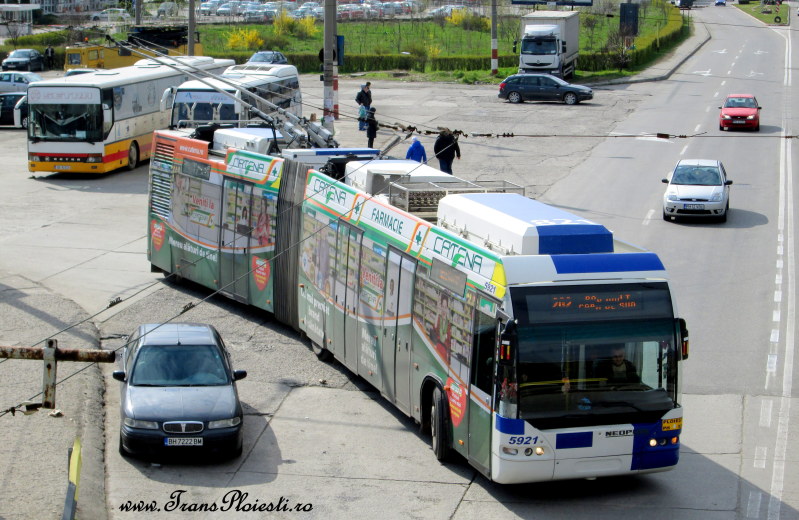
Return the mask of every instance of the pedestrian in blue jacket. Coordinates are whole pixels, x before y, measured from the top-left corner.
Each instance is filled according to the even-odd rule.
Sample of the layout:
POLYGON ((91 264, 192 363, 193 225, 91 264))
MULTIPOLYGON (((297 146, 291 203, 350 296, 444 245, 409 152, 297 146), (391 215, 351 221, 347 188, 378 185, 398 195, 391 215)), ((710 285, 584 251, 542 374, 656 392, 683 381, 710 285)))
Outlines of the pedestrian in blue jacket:
POLYGON ((407 151, 406 155, 406 159, 414 160, 423 163, 427 163, 427 157, 425 149, 417 136, 413 136, 411 145, 407 151))

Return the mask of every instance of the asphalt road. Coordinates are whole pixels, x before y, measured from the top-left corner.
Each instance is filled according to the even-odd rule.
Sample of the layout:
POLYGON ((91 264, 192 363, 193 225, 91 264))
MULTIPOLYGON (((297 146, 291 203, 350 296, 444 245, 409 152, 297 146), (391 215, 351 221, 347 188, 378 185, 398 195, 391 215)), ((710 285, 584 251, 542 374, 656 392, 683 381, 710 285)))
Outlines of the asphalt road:
MULTIPOLYGON (((102 367, 106 395, 74 382, 63 386, 65 418, 4 416, 11 441, 0 452, 10 499, 0 497, 0 518, 57 517, 57 500, 39 486, 43 474, 54 490, 64 483, 64 448, 78 429, 51 430, 56 420, 82 421, 69 392, 104 406, 87 423, 105 427, 105 445, 92 445, 105 456, 105 505, 85 501, 83 518, 138 518, 145 515, 119 511, 129 501, 166 507, 172 493, 183 488, 182 504, 220 504, 227 492, 249 492, 247 501, 301 503, 313 511, 294 514, 309 518, 651 518, 658 519, 799 518, 799 489, 790 434, 796 430, 792 348, 795 335, 791 166, 795 153, 779 135, 791 132, 791 83, 784 38, 767 29, 729 28, 729 24, 750 25, 738 12, 721 8, 693 15, 710 21, 714 38, 668 82, 610 87, 598 91, 593 102, 570 107, 545 103, 507 104, 496 99, 496 87, 372 82, 380 122, 412 124, 428 131, 443 126, 467 132, 455 173, 468 179, 506 179, 526 186, 527 193, 607 225, 621 238, 649 247, 663 257, 675 283, 681 313, 688 319, 693 348, 683 381, 685 422, 683 458, 675 471, 650 476, 516 486, 492 485, 462 462, 440 465, 412 424, 338 364, 320 364, 299 337, 264 314, 217 297, 181 317, 215 324, 232 350, 236 366, 250 373, 238 386, 246 407, 244 456, 224 464, 153 465, 118 456, 118 383, 110 378, 111 367, 102 367), (659 218, 660 180, 679 157, 720 155, 734 180, 731 216, 726 224, 668 223, 659 218), (765 110, 761 134, 720 134, 714 125, 719 97, 736 88, 756 91, 765 110), (690 135, 705 131, 713 137, 656 141, 641 133, 661 132, 690 135), (475 133, 514 133, 514 138, 476 138, 475 133), (34 417, 41 425, 20 422, 34 417)), ((137 323, 165 320, 208 293, 190 285, 165 284, 149 272, 145 256, 146 167, 97 179, 78 179, 55 175, 31 180, 25 170, 23 134, 3 129, 4 195, 0 241, 1 306, 20 310, 21 315, 0 312, 0 344, 31 342, 65 323, 101 310, 118 295, 127 301, 99 314, 81 344, 99 341, 106 348, 116 348, 137 323), (22 306, 8 297, 22 293, 27 299, 42 292, 53 299, 22 306)), ((38 389, 38 369, 0 363, 0 407, 7 407, 38 389)), ((301 79, 307 114, 321 107, 321 81, 311 76, 301 79)), ((342 113, 353 115, 358 78, 340 79, 342 113)), ((343 146, 366 144, 354 121, 335 124, 343 146)), ((177 511, 146 515, 152 518, 179 518, 197 514, 177 511)), ((376 144, 387 143, 394 134, 383 129, 376 144)), ((218 511, 208 517, 239 518, 235 513, 218 511)), ((429 154, 433 137, 422 137, 429 154)), ((394 153, 404 156, 405 142, 394 153)))

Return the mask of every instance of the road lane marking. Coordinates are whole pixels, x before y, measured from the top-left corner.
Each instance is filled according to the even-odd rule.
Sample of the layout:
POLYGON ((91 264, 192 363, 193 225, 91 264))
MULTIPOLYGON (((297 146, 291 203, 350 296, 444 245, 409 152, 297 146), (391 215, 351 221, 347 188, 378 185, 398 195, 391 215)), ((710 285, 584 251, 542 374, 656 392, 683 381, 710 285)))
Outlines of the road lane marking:
POLYGON ((683 155, 686 151, 688 147, 688 145, 685 145, 680 152, 680 155, 683 155))
POLYGON ((698 132, 701 126, 701 124, 700 124, 696 125, 696 126, 694 130, 695 133, 698 132))
POLYGON ((755 450, 755 455, 753 463, 754 468, 761 469, 765 469, 766 465, 766 461, 768 452, 768 448, 763 446, 758 446, 755 450))
POLYGON ((760 418, 759 422, 759 426, 767 428, 771 426, 772 415, 773 405, 773 400, 764 398, 761 402, 760 418))
POLYGON ((761 504, 762 494, 761 492, 752 490, 749 495, 747 506, 747 512, 746 514, 747 518, 758 518, 761 504))
POLYGON ((647 213, 642 223, 644 225, 648 225, 655 211, 654 209, 650 209, 647 213))
MULTIPOLYGON (((785 287, 787 287, 786 330, 784 343, 783 380, 774 452, 772 476, 767 511, 767 520, 779 520, 780 516, 784 486, 785 466, 787 443, 790 433, 790 420, 796 315, 795 305, 796 295, 796 276, 794 230, 793 226, 794 216, 793 204, 792 145, 785 137, 793 131, 791 126, 792 116, 792 97, 785 93, 784 100, 780 148, 778 229, 785 234, 787 251, 785 256, 787 263, 785 287)), ((774 30, 786 40, 784 86, 790 87, 792 80, 792 39, 790 31, 774 30)), ((778 258, 780 266, 783 258, 778 258)), ((784 91, 789 94, 790 89, 784 91)))

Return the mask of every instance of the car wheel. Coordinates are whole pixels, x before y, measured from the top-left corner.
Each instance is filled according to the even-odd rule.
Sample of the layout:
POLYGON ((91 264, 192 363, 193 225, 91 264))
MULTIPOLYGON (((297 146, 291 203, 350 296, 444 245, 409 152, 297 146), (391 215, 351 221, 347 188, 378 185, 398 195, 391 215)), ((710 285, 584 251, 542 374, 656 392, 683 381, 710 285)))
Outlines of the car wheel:
POLYGON ((667 214, 665 210, 663 210, 663 220, 667 221, 671 221, 671 216, 667 214))
POLYGON ((729 200, 728 200, 725 206, 725 210, 723 215, 718 218, 719 222, 724 223, 728 220, 727 219, 729 211, 729 200))
POLYGON ((575 93, 571 92, 567 92, 564 96, 563 99, 564 103, 568 105, 573 105, 577 104, 578 100, 578 99, 575 93))
POLYGON ((443 393, 440 388, 436 387, 433 393, 431 411, 431 442, 432 448, 437 459, 442 462, 448 458, 449 452, 449 447, 446 434, 447 428, 446 406, 447 404, 443 393))
POLYGON ((139 159, 139 149, 137 143, 133 142, 129 149, 127 170, 133 170, 137 167, 139 159))
POLYGON ((508 101, 512 103, 519 103, 523 102, 523 99, 519 92, 510 92, 508 95, 508 101))
POLYGON ((754 126, 754 131, 759 133, 760 127, 759 121, 755 127, 754 126))
POLYGON ((317 343, 312 341, 311 343, 313 352, 317 357, 320 361, 329 361, 332 357, 332 353, 327 349, 321 346, 317 343))
POLYGON ((720 131, 724 131, 724 127, 720 124, 719 125, 719 129, 720 131))

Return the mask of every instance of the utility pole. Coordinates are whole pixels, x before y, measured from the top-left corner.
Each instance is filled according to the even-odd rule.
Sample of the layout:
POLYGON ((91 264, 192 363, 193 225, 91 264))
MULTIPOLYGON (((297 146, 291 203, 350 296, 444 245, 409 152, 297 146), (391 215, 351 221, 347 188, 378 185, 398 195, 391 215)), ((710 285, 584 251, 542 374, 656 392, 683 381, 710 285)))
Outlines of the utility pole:
POLYGON ((322 125, 332 133, 334 129, 334 120, 339 119, 338 101, 337 97, 338 83, 336 46, 337 42, 337 5, 336 0, 325 0, 324 9, 324 38, 323 61, 323 79, 324 83, 323 94, 323 114, 322 125))
POLYGON ((495 77, 498 73, 498 47, 497 24, 497 0, 491 0, 491 75, 495 77))
POLYGON ((133 0, 134 4, 134 21, 136 25, 140 25, 141 24, 142 12, 142 0, 133 0))
POLYGON ((188 24, 187 47, 187 56, 194 56, 195 30, 196 23, 195 14, 195 0, 189 0, 188 24))

